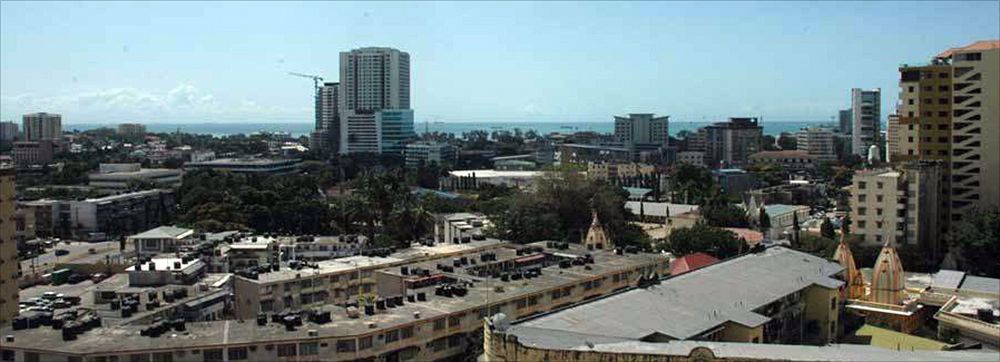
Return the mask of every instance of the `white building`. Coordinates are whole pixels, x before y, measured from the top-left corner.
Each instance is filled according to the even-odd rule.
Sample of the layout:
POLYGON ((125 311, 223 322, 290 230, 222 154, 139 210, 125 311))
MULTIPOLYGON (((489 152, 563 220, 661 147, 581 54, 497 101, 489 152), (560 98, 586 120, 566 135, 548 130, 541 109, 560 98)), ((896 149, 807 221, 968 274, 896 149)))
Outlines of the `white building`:
POLYGON ((166 252, 172 252, 176 251, 178 247, 189 244, 186 240, 194 234, 194 230, 170 226, 161 226, 135 235, 129 236, 127 240, 130 243, 135 243, 135 249, 140 256, 154 255, 166 252))
POLYGON ((834 139, 834 133, 830 128, 812 127, 802 129, 796 133, 797 145, 798 150, 803 150, 820 162, 832 162, 837 160, 836 146, 834 139))
POLYGON ((638 113, 636 114, 630 114, 626 117, 618 116, 614 116, 615 128, 615 137, 618 142, 622 142, 626 147, 641 147, 645 146, 655 148, 655 147, 666 148, 669 142, 669 116, 656 117, 651 113, 638 113))
POLYGON ((704 167, 705 165, 704 161, 705 153, 701 151, 686 151, 682 152, 678 152, 676 161, 704 167))
POLYGON ((99 172, 88 175, 89 182, 89 186, 108 191, 123 191, 128 189, 130 182, 143 181, 151 182, 157 185, 157 187, 172 187, 179 186, 182 181, 183 172, 178 169, 168 169, 164 168, 148 169, 144 169, 137 163, 126 163, 122 164, 100 164, 99 172))
POLYGON ((337 94, 340 116, 339 153, 391 153, 402 154, 405 144, 415 136, 413 129, 413 112, 410 108, 410 67, 409 54, 392 48, 367 47, 340 53, 340 87, 337 94))
POLYGON ((441 184, 443 188, 453 190, 465 190, 478 189, 481 185, 489 184, 497 186, 518 187, 530 187, 533 183, 535 179, 543 175, 544 171, 511 171, 489 170, 455 170, 449 172, 449 175, 442 180, 441 184))
POLYGON ((879 88, 867 90, 855 88, 852 91, 852 154, 864 157, 868 154, 868 150, 870 146, 875 145, 882 149, 880 137, 881 115, 881 93, 879 88))
POLYGON ((434 239, 435 243, 451 243, 456 244, 468 242, 474 239, 484 239, 484 229, 490 225, 490 221, 480 214, 468 213, 454 213, 452 214, 443 214, 435 216, 434 239))
POLYGON ((446 143, 434 142, 417 142, 406 145, 405 152, 406 162, 406 166, 410 168, 417 168, 421 163, 428 164, 435 163, 440 165, 442 164, 455 162, 457 158, 457 152, 454 146, 446 143))

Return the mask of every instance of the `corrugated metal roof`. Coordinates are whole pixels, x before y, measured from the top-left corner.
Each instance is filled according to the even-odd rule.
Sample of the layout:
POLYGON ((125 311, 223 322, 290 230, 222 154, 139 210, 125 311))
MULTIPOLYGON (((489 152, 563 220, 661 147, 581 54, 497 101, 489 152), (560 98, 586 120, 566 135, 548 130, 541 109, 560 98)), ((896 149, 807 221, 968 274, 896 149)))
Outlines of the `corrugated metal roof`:
POLYGON ((941 270, 935 274, 932 281, 931 286, 935 288, 954 289, 958 289, 961 284, 965 274, 964 272, 952 270, 941 270))
POLYGON ((654 333, 660 333, 676 339, 691 339, 727 322, 738 323, 752 328, 767 322, 769 318, 752 311, 811 285, 817 285, 831 289, 840 287, 844 282, 831 278, 843 269, 836 263, 777 245, 755 254, 748 254, 663 280, 661 284, 643 289, 635 289, 524 322, 520 326, 557 330, 576 331, 620 338, 639 339, 654 333))
POLYGON ((1000 294, 1000 279, 967 275, 961 285, 960 289, 997 294, 1000 294))

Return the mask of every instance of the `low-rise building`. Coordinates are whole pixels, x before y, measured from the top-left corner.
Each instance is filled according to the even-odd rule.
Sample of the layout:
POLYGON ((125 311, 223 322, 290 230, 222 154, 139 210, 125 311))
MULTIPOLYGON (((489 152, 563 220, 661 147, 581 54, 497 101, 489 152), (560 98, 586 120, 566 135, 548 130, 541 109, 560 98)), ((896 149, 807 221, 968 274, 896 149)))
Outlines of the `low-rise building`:
POLYGON ((815 127, 810 127, 802 129, 796 133, 796 143, 797 149, 805 152, 818 162, 833 162, 838 159, 837 154, 835 138, 835 134, 833 130, 829 128, 815 127))
POLYGON ((52 140, 39 140, 37 141, 18 141, 13 143, 13 148, 14 162, 20 167, 24 167, 34 165, 46 165, 53 162, 53 158, 55 153, 59 152, 59 144, 52 140))
POLYGON ((144 256, 176 252, 182 246, 190 245, 194 243, 194 230, 171 226, 160 226, 128 237, 126 242, 135 244, 135 250, 139 255, 144 256))
POLYGON ((127 271, 129 278, 129 286, 142 287, 183 284, 190 285, 199 281, 206 271, 206 266, 204 262, 199 259, 191 257, 180 258, 176 257, 155 257, 147 262, 130 267, 127 271))
MULTIPOLYGON (((265 273, 257 281, 270 286, 268 298, 274 311, 260 316, 255 310, 246 310, 248 295, 253 303, 263 303, 245 290, 251 279, 236 277, 237 314, 245 322, 227 321, 185 323, 183 333, 165 333, 154 325, 104 326, 73 334, 71 340, 61 340, 61 332, 50 328, 4 329, 0 333, 11 336, 2 346, 18 360, 37 358, 41 360, 77 358, 86 360, 106 358, 193 361, 224 359, 257 361, 298 360, 348 361, 369 359, 400 360, 443 360, 479 354, 483 344, 482 319, 502 312, 514 319, 525 318, 602 297, 617 289, 628 288, 667 272, 670 258, 662 254, 632 253, 617 254, 611 250, 589 251, 578 246, 542 242, 516 248, 495 244, 488 248, 466 248, 473 244, 434 246, 451 250, 447 253, 435 253, 426 248, 406 251, 382 259, 405 259, 399 264, 383 264, 380 269, 355 268, 349 262, 345 270, 336 271, 332 261, 319 263, 319 268, 276 273, 287 276, 279 284, 264 283, 265 273), (366 302, 354 305, 337 305, 328 299, 313 303, 318 292, 360 285, 363 281, 380 292, 366 302), (318 308, 316 312, 281 314, 286 298, 292 300, 291 310, 318 308), (307 295, 307 305, 297 301, 307 295)), ((365 260, 354 260, 364 266, 365 260)))
POLYGON ((587 176, 595 179, 612 180, 622 178, 629 178, 653 175, 657 172, 654 165, 635 163, 602 163, 588 162, 587 176))
POLYGON ((45 199, 18 203, 20 207, 34 214, 34 230, 37 235, 53 236, 71 239, 97 241, 138 232, 158 226, 175 210, 175 202, 173 190, 153 189, 103 197, 78 200, 59 200, 45 199))
POLYGON ((237 173, 264 174, 284 174, 297 172, 301 164, 301 160, 297 159, 277 159, 255 158, 221 158, 213 160, 198 162, 191 162, 184 164, 184 170, 202 170, 204 169, 237 173))
POLYGON ((677 162, 686 163, 702 167, 706 167, 705 160, 705 153, 702 151, 683 151, 677 153, 677 162))
POLYGON ((486 184, 497 186, 515 187, 522 188, 530 187, 536 179, 545 173, 542 171, 505 171, 484 169, 482 170, 459 170, 449 171, 448 176, 442 178, 441 183, 442 188, 449 190, 475 190, 486 184))
POLYGON ((561 164, 586 164, 590 162, 610 162, 625 163, 634 161, 633 150, 628 148, 614 145, 604 145, 569 143, 564 143, 559 146, 559 154, 558 159, 561 164))
POLYGON ((407 168, 415 168, 423 164, 427 165, 434 164, 440 165, 453 164, 457 161, 457 151, 455 147, 447 143, 435 142, 416 142, 405 145, 405 160, 407 168))
POLYGON ((711 171, 720 187, 723 194, 733 196, 739 196, 750 190, 757 188, 758 182, 756 175, 747 172, 741 169, 720 169, 711 171))
POLYGON ((815 157, 806 151, 802 150, 792 150, 788 151, 764 151, 755 153, 749 156, 749 162, 753 164, 768 163, 777 165, 787 171, 802 171, 814 169, 816 167, 817 161, 815 157))
POLYGON ((88 175, 89 182, 89 186, 106 191, 116 192, 128 190, 132 183, 139 182, 146 182, 151 183, 159 187, 169 188, 179 186, 182 181, 183 171, 178 169, 154 168, 153 169, 141 168, 141 165, 137 163, 128 163, 124 164, 101 164, 98 172, 88 175))
MULTIPOLYGON (((786 239, 785 236, 791 233, 796 217, 800 225, 808 219, 810 215, 810 207, 801 205, 769 204, 765 204, 763 207, 769 218, 770 222, 770 228, 768 228, 766 237, 772 240, 777 240, 786 239)), ((755 220, 759 217, 759 205, 751 203, 747 205, 748 212, 751 218, 755 220)))
POLYGON ((437 243, 466 243, 472 240, 481 240, 485 238, 483 230, 491 225, 488 219, 483 214, 463 213, 454 213, 452 214, 443 214, 435 215, 434 240, 437 243))

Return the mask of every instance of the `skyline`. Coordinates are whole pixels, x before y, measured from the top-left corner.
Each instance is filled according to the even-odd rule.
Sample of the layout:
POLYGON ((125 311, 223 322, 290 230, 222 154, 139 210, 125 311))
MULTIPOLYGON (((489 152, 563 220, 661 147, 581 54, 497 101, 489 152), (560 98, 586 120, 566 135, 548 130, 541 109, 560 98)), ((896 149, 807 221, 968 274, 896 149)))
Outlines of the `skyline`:
POLYGON ((768 122, 828 120, 850 105, 850 88, 883 88, 883 119, 896 108, 898 64, 924 62, 942 50, 1000 36, 1000 2, 772 3, 582 3, 476 3, 476 7, 447 3, 210 3, 89 3, 77 4, 1 2, 0 19, 0 120, 19 122, 23 113, 45 111, 63 114, 66 124, 134 122, 158 123, 311 122, 313 112, 311 81, 286 75, 288 71, 318 74, 336 82, 338 53, 363 46, 390 46, 412 54, 412 104, 417 122, 610 121, 615 114, 650 112, 670 116, 673 122, 717 121, 730 116, 758 115, 768 122), (903 27, 915 18, 927 18, 923 27, 903 27), (746 29, 733 23, 753 19, 746 29))

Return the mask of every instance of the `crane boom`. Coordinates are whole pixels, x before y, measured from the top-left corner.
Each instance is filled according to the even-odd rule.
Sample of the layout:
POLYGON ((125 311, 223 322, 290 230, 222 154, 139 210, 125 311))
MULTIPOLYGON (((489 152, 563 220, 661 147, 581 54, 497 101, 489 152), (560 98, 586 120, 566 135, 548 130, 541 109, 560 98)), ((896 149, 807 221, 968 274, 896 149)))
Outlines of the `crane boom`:
POLYGON ((319 76, 300 73, 292 72, 288 72, 289 75, 301 77, 308 78, 312 79, 314 82, 314 88, 318 90, 319 89, 319 85, 323 80, 323 78, 319 76))

